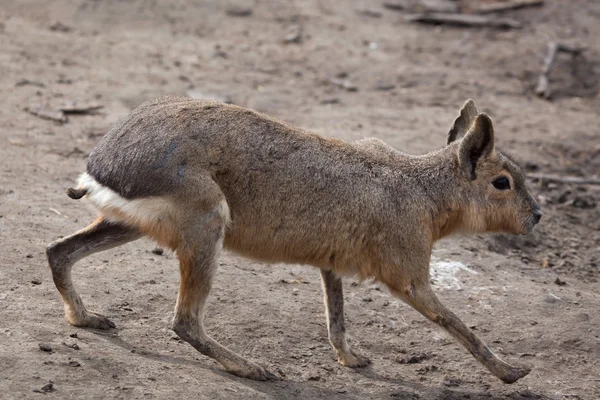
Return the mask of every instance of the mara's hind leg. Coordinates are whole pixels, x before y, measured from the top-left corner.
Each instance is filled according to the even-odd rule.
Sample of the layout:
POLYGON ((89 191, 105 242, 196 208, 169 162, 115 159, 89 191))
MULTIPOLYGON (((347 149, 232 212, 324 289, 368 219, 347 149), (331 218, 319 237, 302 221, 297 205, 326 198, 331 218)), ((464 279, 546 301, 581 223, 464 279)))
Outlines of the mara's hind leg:
POLYGON ((326 312, 329 340, 335 351, 340 364, 349 367, 365 367, 370 361, 368 358, 360 356, 354 353, 347 343, 345 333, 343 288, 342 285, 342 279, 330 271, 321 270, 321 274, 326 312))
POLYGON ((182 339, 190 344, 201 353, 216 360, 230 373, 243 377, 258 380, 266 380, 275 377, 263 368, 244 359, 215 341, 205 333, 203 321, 205 303, 211 289, 213 277, 218 265, 218 258, 221 252, 222 248, 226 218, 222 211, 227 206, 223 200, 216 210, 185 218, 186 224, 181 233, 180 243, 176 251, 180 262, 180 288, 173 321, 173 330, 182 339))
POLYGON ((101 217, 87 227, 69 236, 49 244, 46 249, 47 258, 51 269, 54 282, 63 299, 66 319, 73 326, 108 329, 116 325, 102 315, 88 311, 85 307, 80 297, 76 291, 71 276, 72 265, 79 260, 93 253, 109 249, 121 245, 139 238, 141 234, 135 229, 120 223, 108 221, 101 217))

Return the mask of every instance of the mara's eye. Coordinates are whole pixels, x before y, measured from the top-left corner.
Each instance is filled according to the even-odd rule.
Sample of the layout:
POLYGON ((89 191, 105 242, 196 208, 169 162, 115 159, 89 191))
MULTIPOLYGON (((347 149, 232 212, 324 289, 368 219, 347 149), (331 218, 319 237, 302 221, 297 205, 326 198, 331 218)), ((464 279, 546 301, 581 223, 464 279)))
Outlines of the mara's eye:
POLYGON ((502 176, 492 181, 492 184, 496 189, 501 190, 505 190, 510 189, 510 182, 508 178, 503 176, 502 176))

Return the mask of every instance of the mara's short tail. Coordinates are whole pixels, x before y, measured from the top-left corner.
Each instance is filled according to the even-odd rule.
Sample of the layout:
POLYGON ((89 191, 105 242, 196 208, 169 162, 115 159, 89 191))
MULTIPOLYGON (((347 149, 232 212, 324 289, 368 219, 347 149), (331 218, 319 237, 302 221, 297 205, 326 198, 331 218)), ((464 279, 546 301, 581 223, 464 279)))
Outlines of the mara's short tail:
POLYGON ((68 188, 67 191, 67 195, 71 198, 76 200, 80 199, 88 193, 88 192, 87 188, 68 188))

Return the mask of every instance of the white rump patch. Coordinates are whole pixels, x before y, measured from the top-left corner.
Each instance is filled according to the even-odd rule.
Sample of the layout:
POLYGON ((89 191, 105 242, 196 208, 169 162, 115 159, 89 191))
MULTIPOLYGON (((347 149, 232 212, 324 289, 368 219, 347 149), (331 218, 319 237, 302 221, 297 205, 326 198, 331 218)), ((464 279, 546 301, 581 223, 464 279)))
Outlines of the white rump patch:
POLYGON ((434 286, 449 289, 461 289, 461 282, 458 276, 464 271, 471 274, 477 274, 477 272, 467 267, 466 265, 459 261, 443 260, 432 257, 430 265, 431 278, 434 286))
MULTIPOLYGON (((86 199, 104 216, 110 220, 138 224, 145 226, 159 224, 163 225, 171 223, 177 224, 177 207, 169 198, 156 196, 129 200, 122 197, 117 193, 111 189, 99 183, 91 176, 87 173, 83 173, 78 180, 78 189, 83 189, 87 190, 86 199)), ((230 220, 230 213, 229 206, 224 198, 219 204, 215 210, 227 224, 230 220)))
POLYGON ((87 190, 86 199, 109 220, 138 223, 142 225, 155 224, 157 221, 174 219, 176 210, 174 204, 169 200, 163 197, 152 197, 129 200, 122 197, 117 193, 111 189, 99 183, 87 173, 83 173, 78 180, 78 189, 83 189, 87 190))

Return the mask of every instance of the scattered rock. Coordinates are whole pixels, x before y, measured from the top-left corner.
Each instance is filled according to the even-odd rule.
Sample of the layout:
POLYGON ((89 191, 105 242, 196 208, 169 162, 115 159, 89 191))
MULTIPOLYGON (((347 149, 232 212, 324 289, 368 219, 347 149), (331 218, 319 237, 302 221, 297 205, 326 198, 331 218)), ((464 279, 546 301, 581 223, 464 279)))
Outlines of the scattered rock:
POLYGON ((41 280, 36 278, 36 279, 31 280, 31 283, 34 285, 41 285, 42 283, 42 281, 41 280))
POLYGON ((213 57, 218 58, 222 58, 226 59, 228 58, 228 54, 226 51, 222 50, 216 46, 214 47, 216 47, 213 57))
POLYGON ((156 255, 163 255, 164 251, 162 248, 158 247, 157 247, 153 249, 152 248, 151 252, 156 255))
POLYGON ((305 379, 309 381, 320 381, 322 377, 321 376, 317 371, 310 371, 304 375, 305 379))
POLYGON ((329 365, 320 365, 320 367, 326 371, 331 373, 332 372, 334 371, 333 367, 332 367, 329 365))
POLYGON ((409 355, 400 355, 396 358, 396 362, 397 362, 401 364, 414 364, 419 363, 432 357, 429 355, 425 353, 417 353, 419 354, 409 355))
POLYGON ((346 79, 333 78, 328 81, 333 84, 350 92, 354 92, 358 90, 358 89, 352 82, 347 79, 346 79))
POLYGON ((418 369, 417 372, 420 375, 424 375, 430 372, 435 372, 439 370, 439 368, 435 365, 430 365, 432 366, 427 365, 418 369))
POLYGON ((338 98, 326 98, 328 99, 324 99, 319 103, 324 104, 337 104, 341 103, 341 100, 338 98))
POLYGON ((298 25, 297 25, 295 26, 294 26, 288 31, 284 37, 283 41, 287 44, 292 43, 300 43, 302 40, 302 27, 298 25))
POLYGON ((41 389, 37 389, 33 390, 34 392, 39 393, 48 393, 56 391, 53 385, 53 382, 49 381, 51 382, 49 382, 43 386, 42 387, 41 389))
POLYGON ((52 31, 66 33, 70 32, 74 29, 60 22, 56 22, 50 26, 49 29, 52 31))
POLYGON ((46 352, 52 353, 53 351, 53 350, 50 344, 46 343, 40 343, 39 346, 40 350, 46 352))
POLYGON ((580 322, 586 322, 590 320, 589 314, 585 313, 580 313, 575 316, 575 321, 580 322))
MULTIPOLYGON (((524 389, 526 390, 519 391, 517 392, 519 396, 514 397, 516 398, 526 398, 539 399, 543 398, 539 395, 533 392, 528 389, 524 389)), ((579 399, 579 396, 578 396, 574 399, 579 399)), ((570 395, 569 398, 572 398, 570 395)))
POLYGON ((380 11, 373 9, 367 8, 363 8, 365 9, 360 9, 356 11, 359 15, 362 15, 368 17, 375 18, 379 18, 383 15, 380 11))
POLYGON ((448 387, 458 387, 462 382, 463 381, 457 378, 452 378, 446 377, 443 382, 444 385, 448 387))
POLYGON ((58 80, 57 78, 56 83, 63 84, 72 84, 73 82, 73 80, 69 78, 62 74, 60 74, 58 80))
POLYGON ((558 276, 554 282, 556 285, 563 286, 567 284, 566 282, 562 280, 561 280, 558 276))
POLYGON ((536 355, 532 353, 521 353, 520 355, 519 353, 519 358, 536 357, 536 355))
POLYGON ((397 11, 401 10, 405 10, 411 7, 411 6, 413 2, 409 0, 388 0, 383 3, 383 6, 388 9, 397 11))
POLYGON ((301 276, 297 276, 291 283, 298 284, 310 284, 310 282, 306 280, 301 276))
POLYGON ((17 87, 29 85, 38 87, 43 88, 46 86, 43 83, 26 79, 21 79, 14 85, 17 87))
POLYGON ((572 201, 571 205, 576 208, 585 209, 592 209, 596 207, 596 202, 592 196, 576 196, 572 201))
POLYGON ((573 193, 569 190, 564 190, 566 191, 562 191, 557 197, 556 200, 559 204, 563 204, 567 202, 568 201, 570 196, 573 193))
POLYGON ((267 74, 277 74, 275 73, 279 72, 279 68, 275 65, 268 64, 264 65, 261 65, 256 67, 256 70, 267 74))
POLYGON ((227 16, 238 17, 246 17, 251 16, 253 12, 252 8, 248 7, 232 5, 232 6, 227 7, 226 12, 227 16))
POLYGON ((62 342, 63 345, 69 348, 76 350, 80 350, 80 348, 77 343, 69 344, 65 342, 62 342))
POLYGON ((525 169, 525 170, 533 172, 533 171, 537 171, 539 169, 539 165, 537 163, 530 161, 526 161, 524 165, 525 169))
POLYGON ((375 87, 376 90, 382 91, 386 91, 391 90, 395 88, 395 85, 389 82, 379 81, 378 81, 375 87))
POLYGON ((28 254, 27 253, 26 258, 33 258, 33 255, 32 254, 28 254))
POLYGON ((71 338, 78 338, 78 333, 76 332, 69 335, 71 338))
POLYGON ((72 360, 70 361, 69 361, 68 365, 71 367, 80 367, 81 365, 78 361, 72 360))

